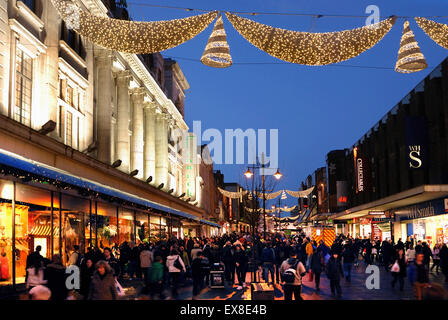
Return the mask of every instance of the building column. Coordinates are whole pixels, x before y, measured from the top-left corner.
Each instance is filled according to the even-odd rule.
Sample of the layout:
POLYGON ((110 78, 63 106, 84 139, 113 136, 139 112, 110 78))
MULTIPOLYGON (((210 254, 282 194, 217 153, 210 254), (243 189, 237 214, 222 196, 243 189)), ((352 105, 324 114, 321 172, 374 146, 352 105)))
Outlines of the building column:
POLYGON ((130 165, 130 139, 129 132, 130 110, 130 101, 129 88, 131 77, 130 72, 126 70, 127 71, 122 71, 117 74, 117 129, 116 158, 115 160, 121 159, 122 163, 118 169, 126 173, 129 173, 130 165))
POLYGON ((156 121, 155 102, 148 102, 144 104, 145 108, 145 132, 144 155, 144 178, 147 179, 152 176, 152 180, 151 184, 155 185, 156 169, 156 152, 155 145, 156 133, 155 129, 156 121))
POLYGON ((156 122, 155 131, 156 135, 155 139, 156 169, 156 175, 155 179, 157 188, 162 182, 164 185, 163 190, 167 190, 169 184, 168 177, 168 127, 167 123, 169 116, 163 113, 156 115, 156 122))
POLYGON ((144 104, 145 88, 138 88, 131 91, 133 114, 132 124, 133 126, 132 130, 131 147, 131 167, 129 171, 138 170, 138 175, 137 173, 136 178, 143 179, 144 175, 144 111, 144 104))
POLYGON ((97 99, 97 127, 96 138, 98 145, 98 152, 97 156, 98 160, 107 164, 112 164, 111 145, 111 133, 112 111, 112 95, 111 91, 112 87, 112 56, 107 53, 96 58, 97 66, 97 82, 98 86, 97 99))

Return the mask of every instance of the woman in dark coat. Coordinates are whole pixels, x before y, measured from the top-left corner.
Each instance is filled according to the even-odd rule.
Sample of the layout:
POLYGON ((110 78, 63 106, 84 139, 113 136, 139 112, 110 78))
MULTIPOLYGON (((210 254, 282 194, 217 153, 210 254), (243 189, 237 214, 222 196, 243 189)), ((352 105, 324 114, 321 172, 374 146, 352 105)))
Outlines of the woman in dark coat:
POLYGON ((65 272, 65 267, 63 266, 61 256, 57 254, 53 256, 52 263, 48 265, 45 270, 47 285, 51 292, 51 300, 66 300, 68 292, 66 285, 67 274, 65 272))
POLYGON ((390 265, 393 278, 392 284, 392 288, 394 288, 397 281, 399 282, 400 287, 400 291, 403 291, 404 285, 404 278, 405 278, 407 274, 407 269, 406 271, 407 266, 405 258, 404 250, 403 249, 399 249, 395 257, 394 262, 398 263, 399 269, 396 273, 393 269, 393 265, 390 265))
POLYGON ((93 275, 88 296, 88 300, 117 300, 118 297, 117 288, 115 284, 114 272, 107 262, 100 260, 96 265, 96 270, 93 275))
POLYGON ((87 259, 81 266, 81 276, 80 291, 81 295, 83 295, 84 299, 87 299, 92 279, 95 269, 93 262, 91 259, 87 259))

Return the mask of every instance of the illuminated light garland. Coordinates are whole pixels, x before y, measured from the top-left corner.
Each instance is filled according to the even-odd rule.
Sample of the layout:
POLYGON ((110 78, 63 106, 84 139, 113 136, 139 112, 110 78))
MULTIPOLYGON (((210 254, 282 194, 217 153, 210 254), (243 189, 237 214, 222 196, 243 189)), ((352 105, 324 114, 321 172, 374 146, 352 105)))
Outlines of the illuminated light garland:
POLYGON ((238 192, 233 192, 225 190, 219 187, 218 188, 218 189, 221 193, 222 194, 227 197, 233 199, 237 199, 247 194, 249 192, 246 190, 238 192))
POLYGON ((232 58, 230 54, 230 49, 227 40, 226 32, 225 31, 222 16, 220 15, 216 22, 212 33, 209 39, 201 60, 203 64, 211 67, 220 68, 224 68, 232 66, 232 58))
POLYGON ((257 197, 261 199, 264 199, 269 200, 277 198, 282 192, 282 190, 272 193, 268 193, 256 192, 257 197))
POLYGON ((294 207, 285 207, 281 208, 281 211, 290 212, 291 212, 297 209, 297 206, 292 206, 294 207))
POLYGON ((177 46, 193 38, 203 31, 218 15, 217 11, 207 13, 182 19, 178 19, 166 21, 138 22, 114 19, 107 17, 96 16, 82 10, 74 5, 71 0, 51 0, 53 4, 58 11, 64 21, 68 21, 75 31, 86 38, 90 41, 105 48, 116 51, 136 54, 153 53, 160 52, 177 46))
POLYGON ((399 73, 411 73, 421 71, 427 68, 427 63, 424 56, 421 51, 410 27, 409 21, 405 21, 404 25, 403 34, 401 40, 395 71, 399 73))
POLYGON ((282 218, 274 217, 275 220, 280 221, 294 221, 298 219, 299 217, 300 219, 301 214, 298 214, 298 215, 290 217, 284 217, 282 218))
POLYGON ((314 186, 306 190, 302 191, 294 191, 286 190, 287 193, 291 196, 297 198, 301 198, 308 197, 313 191, 315 187, 314 186))
POLYGON ((320 66, 345 61, 357 56, 376 45, 391 29, 395 23, 397 18, 392 17, 375 24, 351 30, 347 30, 338 32, 318 33, 300 32, 277 28, 262 24, 227 12, 226 15, 233 26, 246 40, 259 49, 281 60, 298 64, 320 66))
POLYGON ((415 20, 421 29, 434 41, 439 45, 448 50, 448 25, 429 20, 425 18, 417 17, 416 16, 415 20))

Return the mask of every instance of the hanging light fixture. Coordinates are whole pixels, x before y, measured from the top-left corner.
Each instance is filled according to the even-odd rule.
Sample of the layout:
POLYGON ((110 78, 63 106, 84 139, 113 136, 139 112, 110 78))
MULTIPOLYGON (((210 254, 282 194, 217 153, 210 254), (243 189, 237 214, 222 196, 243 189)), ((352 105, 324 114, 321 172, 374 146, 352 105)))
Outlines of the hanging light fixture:
POLYGON ((405 21, 403 33, 402 37, 397 61, 395 71, 401 73, 411 73, 420 71, 424 70, 428 66, 424 56, 421 51, 410 27, 409 21, 405 21))
POLYGON ((274 175, 274 177, 278 180, 283 176, 279 171, 277 168, 277 171, 274 175))
POLYGON ((246 177, 246 178, 250 179, 253 175, 253 174, 250 170, 249 168, 244 174, 246 177))
POLYGON ((209 39, 202 57, 201 60, 202 63, 210 67, 221 68, 226 68, 232 66, 232 58, 230 54, 230 49, 227 40, 226 33, 224 27, 223 20, 220 14, 215 25, 212 33, 209 39))

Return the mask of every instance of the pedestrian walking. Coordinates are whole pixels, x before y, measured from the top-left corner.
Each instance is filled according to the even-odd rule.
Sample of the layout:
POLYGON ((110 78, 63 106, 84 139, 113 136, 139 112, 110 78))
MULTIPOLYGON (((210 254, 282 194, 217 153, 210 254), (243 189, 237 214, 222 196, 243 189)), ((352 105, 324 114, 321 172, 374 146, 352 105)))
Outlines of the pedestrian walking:
POLYGON ((88 300, 118 300, 118 295, 116 281, 114 277, 114 272, 110 265, 104 260, 101 260, 96 263, 95 267, 96 269, 93 275, 91 282, 88 296, 88 300))
POLYGON ((164 294, 163 293, 163 287, 164 271, 163 258, 160 256, 156 256, 154 262, 150 268, 149 271, 150 294, 152 300, 156 295, 158 295, 160 299, 164 300, 165 298, 164 294))
POLYGON ((433 264, 431 267, 431 273, 433 270, 435 266, 436 268, 436 273, 439 274, 440 262, 440 246, 437 242, 434 247, 432 251, 432 254, 433 264))
POLYGON ((93 275, 95 271, 95 267, 92 260, 90 259, 85 259, 81 265, 80 272, 80 293, 83 297, 86 301, 87 300, 91 283, 93 275))
POLYGON ((444 273, 445 279, 445 283, 448 283, 448 249, 446 244, 443 244, 441 248, 439 253, 440 261, 440 265, 443 275, 444 273))
POLYGON ((178 291, 179 283, 181 275, 181 272, 186 272, 186 269, 183 261, 180 256, 178 251, 176 250, 172 250, 170 254, 167 258, 166 266, 167 266, 169 274, 170 283, 172 290, 172 298, 176 300, 178 297, 178 291))
POLYGON ((340 283, 340 280, 343 276, 343 271, 339 257, 337 252, 333 252, 326 266, 326 272, 327 276, 330 281, 330 285, 332 296, 336 296, 334 295, 337 294, 337 297, 340 298, 342 297, 342 291, 340 283))
POLYGON ((315 287, 316 292, 320 292, 320 282, 321 274, 325 266, 323 252, 319 250, 315 250, 312 255, 311 260, 311 269, 314 275, 315 287))
POLYGON ((271 279, 273 284, 275 281, 275 268, 274 263, 275 265, 275 252, 273 248, 271 243, 267 243, 264 247, 262 251, 261 258, 263 273, 263 278, 265 282, 269 283, 269 274, 271 275, 271 279))
POLYGON ((209 269, 209 260, 204 257, 204 253, 202 252, 198 252, 196 259, 193 260, 192 267, 193 290, 193 300, 195 300, 201 291, 204 287, 204 280, 206 276, 209 269))
POLYGON ((237 290, 241 290, 246 287, 246 277, 248 266, 248 256, 244 250, 243 249, 241 244, 236 245, 235 256, 235 261, 238 284, 237 290))
POLYGON ((297 258, 297 252, 293 251, 290 254, 290 258, 283 262, 280 268, 280 273, 282 278, 284 295, 284 299, 288 301, 292 301, 294 296, 294 301, 303 300, 301 296, 302 282, 302 277, 306 275, 306 269, 302 262, 297 258))
POLYGON ((394 260, 395 260, 394 264, 390 266, 391 268, 391 272, 393 279, 391 284, 393 289, 394 288, 396 283, 399 282, 400 291, 403 291, 404 287, 404 277, 405 279, 407 273, 406 270, 407 267, 404 253, 404 249, 400 248, 398 251, 394 260))
POLYGON ((353 266, 355 255, 354 249, 352 244, 350 240, 344 247, 342 254, 343 262, 343 269, 345 278, 347 282, 351 282, 351 273, 353 266))

